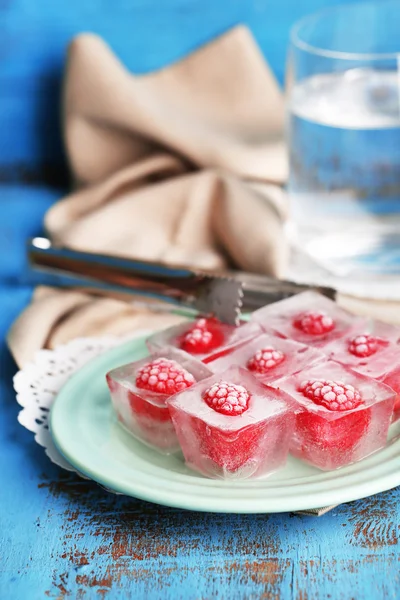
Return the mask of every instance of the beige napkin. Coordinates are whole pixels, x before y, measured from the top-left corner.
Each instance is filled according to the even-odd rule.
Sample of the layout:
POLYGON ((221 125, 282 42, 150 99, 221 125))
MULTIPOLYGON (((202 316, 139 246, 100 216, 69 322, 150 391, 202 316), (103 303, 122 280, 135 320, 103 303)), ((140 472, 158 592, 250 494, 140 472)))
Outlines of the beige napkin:
MULTIPOLYGON (((287 164, 282 136, 283 104, 280 89, 247 28, 237 27, 181 61, 155 73, 139 77, 128 72, 99 37, 89 34, 80 35, 71 43, 66 68, 63 105, 65 142, 76 190, 53 206, 46 216, 45 227, 53 240, 74 248, 215 269, 233 265, 245 270, 279 276, 285 267, 286 251, 281 227, 286 213, 286 201, 280 185, 286 178, 287 164)), ((11 350, 19 365, 24 365, 40 347, 53 347, 77 336, 127 333, 137 327, 163 327, 178 321, 178 316, 157 314, 113 300, 95 298, 80 292, 38 289, 32 303, 13 325, 8 338, 11 350)))

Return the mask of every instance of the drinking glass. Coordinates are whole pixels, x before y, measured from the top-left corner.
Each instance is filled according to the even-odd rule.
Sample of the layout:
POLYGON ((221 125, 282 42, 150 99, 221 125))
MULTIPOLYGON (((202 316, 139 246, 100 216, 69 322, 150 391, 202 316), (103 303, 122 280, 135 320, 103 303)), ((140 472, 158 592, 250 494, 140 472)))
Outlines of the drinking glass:
POLYGON ((292 29, 287 71, 288 141, 290 157, 290 174, 288 188, 291 206, 291 225, 289 230, 294 246, 311 256, 314 261, 337 276, 400 275, 400 0, 382 0, 371 3, 338 6, 304 18, 292 29))

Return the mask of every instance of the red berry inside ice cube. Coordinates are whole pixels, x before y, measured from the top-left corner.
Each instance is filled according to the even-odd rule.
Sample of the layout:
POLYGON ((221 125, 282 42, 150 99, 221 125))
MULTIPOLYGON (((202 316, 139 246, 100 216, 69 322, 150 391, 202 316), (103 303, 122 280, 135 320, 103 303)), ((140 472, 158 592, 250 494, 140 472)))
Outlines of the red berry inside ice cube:
POLYGON ((261 374, 266 373, 284 361, 285 357, 284 353, 270 346, 264 348, 259 350, 248 360, 247 364, 247 368, 251 371, 256 372, 261 374))
POLYGON ((138 370, 136 378, 136 386, 139 388, 162 394, 172 395, 180 391, 189 387, 195 383, 195 379, 193 375, 179 365, 176 361, 164 358, 158 358, 144 365, 138 370))
POLYGON ((352 450, 361 439, 367 430, 371 419, 370 409, 354 412, 332 421, 328 421, 321 416, 308 412, 299 413, 296 418, 296 428, 298 435, 302 438, 304 447, 303 449, 304 453, 312 455, 312 447, 318 448, 333 453, 332 458, 333 464, 337 456, 337 466, 341 466, 344 452, 352 450))
POLYGON ((322 405, 332 411, 346 411, 351 410, 359 406, 362 402, 361 394, 355 387, 350 384, 345 384, 341 382, 337 382, 330 380, 324 380, 313 379, 304 381, 300 384, 299 389, 304 396, 312 400, 315 404, 322 405))
POLYGON ((249 392, 242 386, 227 382, 221 381, 214 384, 203 393, 203 398, 207 404, 217 412, 229 416, 236 416, 240 415, 247 410, 250 397, 249 392))
POLYGON ((224 341, 224 335, 220 323, 214 318, 209 319, 202 318, 197 320, 193 326, 180 338, 180 348, 192 354, 205 354, 222 345, 224 341))
POLYGON ((217 428, 210 430, 210 426, 205 422, 192 416, 191 426, 201 444, 201 453, 206 456, 214 463, 226 471, 234 472, 245 466, 256 454, 260 446, 260 441, 265 435, 265 425, 262 423, 249 427, 245 427, 239 431, 222 431, 217 428))
POLYGON ((168 409, 166 405, 162 406, 157 405, 150 402, 136 393, 129 391, 128 396, 129 403, 137 421, 139 422, 142 428, 149 429, 156 427, 158 423, 162 423, 170 421, 170 417, 168 409))
POLYGON ((380 339, 377 338, 368 334, 360 335, 355 337, 350 340, 348 348, 350 353, 358 357, 369 357, 377 352, 380 346, 389 344, 386 340, 380 339))
POLYGON ((295 318, 293 322, 294 327, 304 333, 312 335, 322 335, 331 332, 335 327, 335 322, 330 316, 323 312, 311 311, 302 313, 295 318))
POLYGON ((349 414, 345 413, 363 404, 360 392, 352 385, 330 380, 323 380, 313 379, 301 382, 299 389, 305 397, 309 398, 316 404, 325 406, 328 410, 345 414, 336 419, 330 420, 321 415, 306 411, 299 413, 296 418, 297 431, 303 442, 303 455, 311 457, 313 452, 313 447, 323 451, 333 452, 331 459, 335 465, 335 452, 337 456, 337 466, 341 466, 343 458, 343 452, 352 450, 366 432, 371 419, 371 409, 360 410, 349 414))

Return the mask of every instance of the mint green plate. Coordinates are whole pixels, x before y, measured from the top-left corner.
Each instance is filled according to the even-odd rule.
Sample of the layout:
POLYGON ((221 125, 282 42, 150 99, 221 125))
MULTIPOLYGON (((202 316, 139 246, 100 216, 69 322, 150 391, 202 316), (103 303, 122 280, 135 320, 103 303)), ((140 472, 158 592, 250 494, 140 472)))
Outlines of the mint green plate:
POLYGON ((400 440, 395 439, 400 427, 393 427, 387 447, 359 463, 333 472, 323 472, 290 457, 286 467, 269 478, 234 482, 207 479, 188 469, 180 455, 164 456, 152 450, 133 438, 118 424, 113 411, 105 379, 106 372, 114 367, 146 356, 145 338, 133 340, 106 353, 88 364, 72 377, 57 397, 51 412, 51 431, 55 444, 67 460, 83 474, 116 492, 173 507, 214 512, 245 513, 266 513, 295 511, 337 504, 362 498, 400 485, 400 440))

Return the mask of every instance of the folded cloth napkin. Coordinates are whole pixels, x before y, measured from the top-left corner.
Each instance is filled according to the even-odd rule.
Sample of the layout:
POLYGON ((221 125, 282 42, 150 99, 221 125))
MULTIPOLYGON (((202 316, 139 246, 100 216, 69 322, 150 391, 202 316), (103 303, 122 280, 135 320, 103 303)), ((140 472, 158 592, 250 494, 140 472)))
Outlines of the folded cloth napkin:
MULTIPOLYGON (((283 137, 283 102, 278 85, 248 30, 238 26, 183 60, 157 72, 138 77, 127 71, 101 39, 93 34, 79 35, 70 45, 66 69, 63 105, 65 143, 76 189, 54 205, 45 217, 46 232, 54 241, 73 248, 213 269, 234 266, 244 270, 280 276, 285 266, 287 252, 281 228, 286 214, 286 200, 281 185, 286 177, 287 168, 283 137)), ((39 348, 56 346, 78 336, 126 333, 136 327, 161 327, 177 322, 177 315, 156 314, 114 300, 96 298, 81 292, 37 289, 32 303, 13 325, 8 338, 11 350, 19 366, 25 364, 39 348)))

